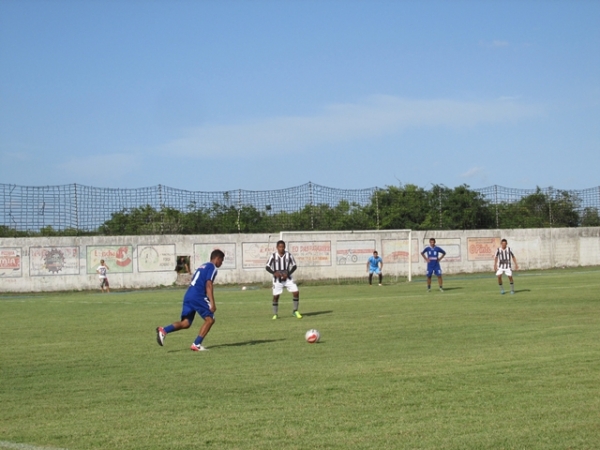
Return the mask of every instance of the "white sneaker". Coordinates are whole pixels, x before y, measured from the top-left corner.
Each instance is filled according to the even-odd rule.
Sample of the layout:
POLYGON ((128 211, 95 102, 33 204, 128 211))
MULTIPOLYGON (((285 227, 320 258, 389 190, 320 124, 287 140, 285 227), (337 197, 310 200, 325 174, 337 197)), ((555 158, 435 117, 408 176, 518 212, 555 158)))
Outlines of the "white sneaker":
POLYGON ((164 344, 164 340, 166 336, 166 334, 163 328, 161 327, 157 327, 156 331, 157 335, 157 341, 160 346, 163 346, 164 344))
POLYGON ((193 351, 199 352, 200 351, 208 351, 208 349, 204 347, 200 344, 201 345, 197 345, 194 343, 192 343, 190 349, 193 351))

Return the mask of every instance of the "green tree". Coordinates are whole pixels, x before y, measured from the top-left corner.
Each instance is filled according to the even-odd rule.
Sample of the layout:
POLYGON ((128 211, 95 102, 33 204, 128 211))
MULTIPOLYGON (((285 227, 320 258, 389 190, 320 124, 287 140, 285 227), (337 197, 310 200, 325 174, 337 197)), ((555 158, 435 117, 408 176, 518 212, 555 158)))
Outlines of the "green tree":
POLYGON ((533 194, 525 196, 516 202, 498 204, 500 228, 534 228, 557 227, 575 227, 579 225, 580 219, 578 211, 580 200, 574 195, 566 191, 553 191, 549 194, 544 193, 538 186, 536 190, 533 194))
POLYGON ((494 227, 494 215, 488 201, 479 193, 470 189, 468 185, 464 184, 453 189, 445 188, 443 193, 442 210, 442 227, 445 229, 461 230, 472 229, 486 229, 494 227))
POLYGON ((596 227, 600 226, 600 216, 599 212, 597 208, 590 207, 586 207, 583 211, 581 221, 581 226, 586 227, 596 227))
POLYGON ((431 221, 431 194, 419 186, 408 184, 403 186, 389 186, 373 195, 368 213, 371 218, 371 223, 378 210, 379 214, 380 229, 423 229, 424 224, 431 221))

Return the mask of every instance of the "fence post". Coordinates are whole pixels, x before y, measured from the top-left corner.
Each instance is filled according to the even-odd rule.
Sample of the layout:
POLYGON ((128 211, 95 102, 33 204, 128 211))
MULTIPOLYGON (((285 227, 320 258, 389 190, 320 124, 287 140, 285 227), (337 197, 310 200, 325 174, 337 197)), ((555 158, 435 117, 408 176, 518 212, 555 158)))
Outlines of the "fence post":
POLYGON ((76 234, 79 235, 79 227, 78 206, 78 200, 77 185, 75 182, 74 187, 74 200, 75 218, 75 222, 76 234))
POLYGON ((311 230, 314 230, 314 216, 313 197, 313 186, 312 182, 309 181, 309 202, 310 208, 311 226, 311 230))
POLYGON ((495 204, 496 222, 496 229, 499 229, 499 220, 498 201, 498 186, 496 185, 494 185, 494 193, 495 201, 494 199, 495 204))
POLYGON ((238 233, 241 233, 241 225, 240 220, 242 203, 241 198, 241 189, 238 189, 238 210, 237 223, 238 233))
POLYGON ((442 191, 440 186, 439 193, 439 228, 441 231, 442 227, 442 191))
POLYGON ((164 222, 163 199, 162 186, 160 183, 158 186, 159 208, 161 209, 159 210, 160 218, 160 234, 164 234, 164 222))
POLYGON ((548 196, 549 214, 549 218, 550 228, 552 228, 553 222, 552 206, 553 198, 553 190, 551 186, 548 191, 548 196))
POLYGON ((379 206, 378 201, 378 188, 375 188, 375 192, 376 208, 376 229, 379 230, 380 228, 379 206))

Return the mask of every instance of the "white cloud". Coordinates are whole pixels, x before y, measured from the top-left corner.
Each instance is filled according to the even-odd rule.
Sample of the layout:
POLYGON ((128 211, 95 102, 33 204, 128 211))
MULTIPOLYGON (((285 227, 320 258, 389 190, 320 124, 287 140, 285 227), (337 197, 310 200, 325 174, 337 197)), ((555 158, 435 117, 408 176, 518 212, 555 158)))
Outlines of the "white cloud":
POLYGON ((473 167, 460 175, 461 177, 466 178, 471 178, 485 174, 484 173, 484 169, 481 167, 476 167, 478 166, 474 167, 473 167))
POLYGON ((486 48, 500 48, 507 47, 511 44, 507 41, 503 40, 499 40, 495 39, 497 40, 487 41, 481 40, 479 43, 480 46, 486 48))
POLYGON ((252 157, 258 155, 289 153, 300 149, 307 150, 326 144, 336 144, 356 140, 396 134, 408 129, 422 127, 447 127, 458 128, 471 127, 484 123, 498 123, 538 116, 544 111, 540 106, 523 104, 512 101, 461 101, 441 99, 437 100, 409 100, 391 96, 372 96, 362 102, 328 105, 320 113, 310 116, 271 117, 234 124, 206 124, 189 130, 185 136, 167 143, 160 149, 161 153, 174 154, 191 157, 204 157, 214 155, 229 157, 252 157))
POLYGON ((135 170, 137 158, 134 154, 115 153, 106 155, 97 154, 85 157, 76 158, 57 164, 57 168, 71 175, 72 179, 81 184, 109 187, 116 185, 121 187, 127 184, 127 177, 135 170))
POLYGON ((465 172, 460 174, 460 177, 467 180, 467 181, 472 182, 476 181, 482 183, 488 183, 489 179, 487 171, 482 167, 476 166, 471 168, 465 172))
POLYGON ((2 153, 2 156, 7 159, 11 161, 19 161, 23 162, 30 161, 34 158, 28 153, 19 151, 20 152, 7 151, 2 153))

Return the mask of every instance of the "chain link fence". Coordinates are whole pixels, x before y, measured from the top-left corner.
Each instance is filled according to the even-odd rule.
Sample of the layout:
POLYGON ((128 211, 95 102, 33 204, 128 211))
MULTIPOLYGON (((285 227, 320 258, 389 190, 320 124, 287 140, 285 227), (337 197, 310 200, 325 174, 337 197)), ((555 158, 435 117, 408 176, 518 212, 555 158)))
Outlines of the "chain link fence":
POLYGON ((462 191, 438 186, 428 191, 403 187, 370 188, 349 190, 326 187, 309 182, 300 186, 284 189, 264 191, 237 190, 216 192, 187 191, 160 185, 146 188, 128 189, 97 188, 76 184, 36 187, 0 184, 0 236, 35 235, 164 234, 254 232, 278 232, 282 230, 311 230, 405 228, 420 229, 485 228, 525 228, 563 226, 600 226, 600 187, 581 190, 561 190, 552 188, 514 189, 497 185, 474 190, 462 185, 462 191), (411 222, 402 222, 403 217, 413 214, 411 205, 417 198, 424 213, 423 220, 418 217, 411 222), (467 221, 455 218, 476 213, 480 218, 467 221), (394 222, 394 214, 400 216, 394 222))

